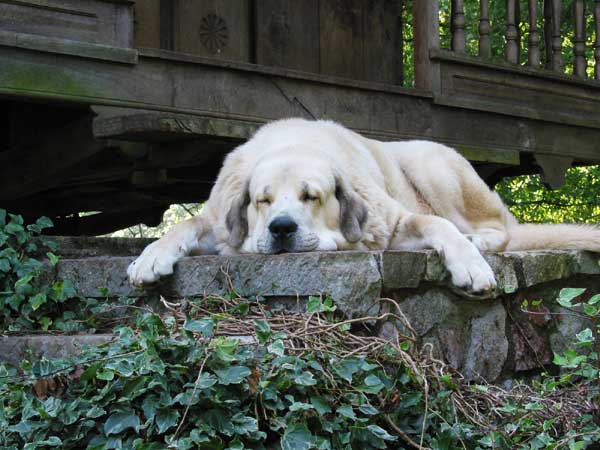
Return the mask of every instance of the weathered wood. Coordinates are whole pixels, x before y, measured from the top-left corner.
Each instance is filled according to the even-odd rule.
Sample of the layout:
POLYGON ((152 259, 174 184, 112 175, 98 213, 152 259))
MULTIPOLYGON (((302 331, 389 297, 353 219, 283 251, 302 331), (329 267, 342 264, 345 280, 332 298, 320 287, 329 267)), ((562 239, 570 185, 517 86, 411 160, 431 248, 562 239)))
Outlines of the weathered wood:
POLYGON ((561 0, 552 0, 552 20, 551 24, 552 36, 552 68, 554 71, 562 73, 563 71, 562 45, 561 26, 561 0))
POLYGON ((401 21, 402 7, 402 2, 398 0, 363 0, 363 24, 364 35, 363 39, 364 57, 364 80, 394 84, 402 84, 402 25, 401 21))
POLYGON ((540 40, 540 35, 537 22, 538 18, 538 0, 528 0, 529 22, 528 51, 528 65, 534 68, 538 68, 540 64, 540 50, 539 46, 540 40))
POLYGON ((480 59, 438 50, 434 57, 441 62, 441 94, 435 97, 436 102, 459 107, 491 111, 521 117, 544 120, 555 123, 572 124, 600 128, 600 88, 567 75, 559 74, 546 74, 527 67, 516 67, 511 64, 486 62, 480 59))
POLYGON ((487 59, 491 57, 490 23, 489 16, 489 9, 488 0, 480 0, 480 5, 479 34, 479 56, 487 59))
POLYGON ((430 59, 430 51, 438 49, 440 45, 439 24, 439 0, 433 0, 424 2, 412 2, 413 9, 414 61, 414 74, 416 87, 436 92, 438 89, 437 85, 439 78, 439 69, 436 63, 430 59))
POLYGON ((573 158, 564 156, 554 155, 536 154, 535 157, 536 162, 538 163, 542 170, 541 177, 543 183, 548 187, 552 189, 557 189, 564 185, 566 173, 567 169, 573 166, 573 158))
MULTIPOLYGON (((519 117, 535 114, 530 111, 503 109, 500 114, 489 113, 489 105, 479 105, 475 102, 466 103, 463 109, 432 104, 427 93, 419 90, 333 78, 318 75, 201 58, 152 50, 141 50, 138 65, 130 67, 96 61, 75 59, 40 53, 22 53, 15 49, 0 48, 0 94, 7 96, 135 108, 259 123, 277 118, 307 115, 306 109, 315 117, 330 117, 349 127, 373 137, 383 139, 418 138, 436 140, 453 145, 463 145, 490 150, 540 151, 544 153, 570 156, 579 161, 596 161, 600 130, 594 119, 599 113, 595 84, 555 74, 546 79, 547 83, 553 82, 555 94, 572 92, 582 96, 578 120, 587 120, 585 127, 572 126, 577 119, 575 114, 564 117, 554 112, 547 122, 519 117), (222 89, 222 86, 235 86, 235 89, 222 89)), ((493 74, 501 66, 509 76, 529 69, 493 64, 490 68, 493 74)), ((484 64, 480 58, 468 58, 469 65, 484 64)), ((495 91, 498 87, 493 83, 486 93, 495 91)), ((562 97, 557 101, 562 105, 566 100, 562 97)), ((440 63, 434 53, 434 63, 440 63)))
POLYGON ((94 136, 99 139, 111 139, 131 141, 154 142, 167 142, 196 139, 207 136, 217 136, 242 140, 249 139, 258 128, 259 124, 254 122, 230 121, 187 115, 147 113, 114 116, 110 117, 99 117, 94 120, 93 129, 94 136))
POLYGON ((594 11, 595 33, 594 52, 595 65, 594 69, 595 79, 600 81, 600 0, 596 0, 595 3, 594 11))
POLYGON ((464 0, 452 0, 451 19, 451 48, 454 52, 461 53, 465 53, 465 29, 466 21, 464 11, 464 0))
POLYGON ((62 54, 129 64, 133 64, 137 63, 137 52, 133 49, 94 44, 66 39, 42 36, 33 34, 21 33, 0 30, 0 45, 24 49, 41 51, 62 54))
POLYGON ((364 79, 364 64, 365 50, 363 44, 364 31, 363 27, 362 0, 326 0, 320 2, 319 16, 320 20, 320 61, 321 73, 326 74, 358 79, 364 79))
POLYGON ((573 46, 574 60, 574 72, 575 76, 583 78, 587 77, 587 63, 585 55, 585 4, 584 0, 573 0, 573 13, 575 25, 574 48, 573 46))
POLYGON ((508 62, 515 64, 519 63, 519 50, 518 35, 516 19, 516 0, 506 0, 507 15, 506 20, 506 32, 505 30, 506 48, 505 57, 508 62))
POLYGON ((175 50, 175 17, 179 0, 159 0, 160 17, 159 34, 160 48, 168 50, 175 50))
POLYGON ((133 40, 133 13, 132 2, 118 2, 99 0, 46 0, 42 2, 31 0, 0 0, 0 29, 9 32, 35 34, 51 38, 66 39, 90 43, 107 45, 124 48, 131 48, 133 40))
POLYGON ((160 48, 161 43, 160 39, 161 21, 161 0, 137 0, 134 6, 134 47, 141 47, 160 48))
POLYGON ((320 65, 319 58, 319 0, 259 0, 257 4, 256 49, 257 63, 262 65, 283 67, 311 72, 318 73, 320 65))

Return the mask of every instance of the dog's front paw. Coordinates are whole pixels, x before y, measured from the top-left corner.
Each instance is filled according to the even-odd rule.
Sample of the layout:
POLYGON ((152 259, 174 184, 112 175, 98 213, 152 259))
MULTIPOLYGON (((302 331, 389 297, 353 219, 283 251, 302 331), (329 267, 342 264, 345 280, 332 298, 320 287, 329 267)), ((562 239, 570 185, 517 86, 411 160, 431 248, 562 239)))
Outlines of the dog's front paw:
POLYGON ((474 246, 471 248, 463 248, 456 252, 446 253, 446 266, 451 275, 452 283, 456 286, 465 289, 470 292, 489 292, 496 288, 496 282, 494 274, 491 268, 474 246))
POLYGON ((169 248, 159 241, 156 241, 145 248, 141 255, 133 262, 128 267, 127 272, 130 283, 136 286, 140 286, 156 282, 160 277, 172 274, 174 265, 181 257, 179 253, 169 248))

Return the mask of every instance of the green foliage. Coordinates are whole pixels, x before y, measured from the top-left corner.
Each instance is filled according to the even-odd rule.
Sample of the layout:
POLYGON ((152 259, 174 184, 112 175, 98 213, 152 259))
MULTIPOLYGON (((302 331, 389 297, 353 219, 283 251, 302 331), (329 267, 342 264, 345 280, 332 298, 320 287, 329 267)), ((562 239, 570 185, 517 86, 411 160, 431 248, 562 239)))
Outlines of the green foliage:
MULTIPOLYGON (((0 329, 15 331, 24 329, 39 328, 47 331, 53 320, 49 317, 67 300, 75 295, 73 287, 68 281, 56 281, 50 284, 43 283, 41 279, 44 269, 44 264, 33 257, 42 251, 55 249, 54 242, 41 235, 42 230, 52 226, 52 222, 48 218, 42 217, 34 224, 25 225, 22 217, 10 214, 0 208, 0 329)), ((55 266, 59 258, 50 251, 46 255, 51 266, 55 266)))
POLYGON ((522 222, 534 222, 557 223, 567 222, 588 223, 597 223, 600 216, 600 166, 570 168, 567 172, 565 184, 558 190, 549 190, 544 187, 539 176, 523 176, 505 179, 496 186, 496 190, 509 207, 512 213, 522 222))

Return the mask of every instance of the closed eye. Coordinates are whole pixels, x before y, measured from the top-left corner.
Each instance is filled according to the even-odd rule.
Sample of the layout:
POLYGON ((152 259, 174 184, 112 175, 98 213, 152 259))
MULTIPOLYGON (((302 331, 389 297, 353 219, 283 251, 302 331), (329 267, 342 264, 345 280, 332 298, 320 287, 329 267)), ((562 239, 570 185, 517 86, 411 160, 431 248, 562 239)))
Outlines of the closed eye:
POLYGON ((304 192, 301 197, 301 201, 306 202, 312 201, 311 202, 315 201, 319 201, 319 197, 318 196, 310 195, 309 193, 305 192, 304 192))

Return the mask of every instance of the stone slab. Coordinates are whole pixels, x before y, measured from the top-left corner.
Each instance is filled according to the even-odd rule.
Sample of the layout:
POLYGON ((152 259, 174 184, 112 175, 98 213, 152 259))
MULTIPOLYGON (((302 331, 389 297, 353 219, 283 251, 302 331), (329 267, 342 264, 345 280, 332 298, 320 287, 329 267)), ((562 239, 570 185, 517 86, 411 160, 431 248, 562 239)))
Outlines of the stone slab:
POLYGON ((136 289, 128 283, 126 269, 134 258, 130 257, 63 259, 57 265, 58 277, 72 281, 81 295, 88 297, 105 297, 107 292, 112 296, 124 296, 143 297, 155 293, 170 297, 187 297, 211 294, 221 295, 229 293, 232 288, 241 295, 260 296, 267 298, 305 298, 311 295, 328 294, 339 301, 339 308, 349 316, 364 315, 377 312, 372 306, 381 293, 381 278, 376 258, 370 253, 349 252, 315 253, 281 255, 205 256, 185 258, 177 264, 174 275, 165 278, 151 288, 144 290, 136 289))
POLYGON ((67 358, 77 355, 82 347, 89 346, 97 346, 109 342, 114 339, 114 336, 107 334, 99 334, 95 335, 71 335, 67 336, 49 335, 19 336, 0 336, 0 362, 6 363, 18 367, 22 360, 27 360, 32 361, 44 358, 50 359, 55 358, 67 358))

